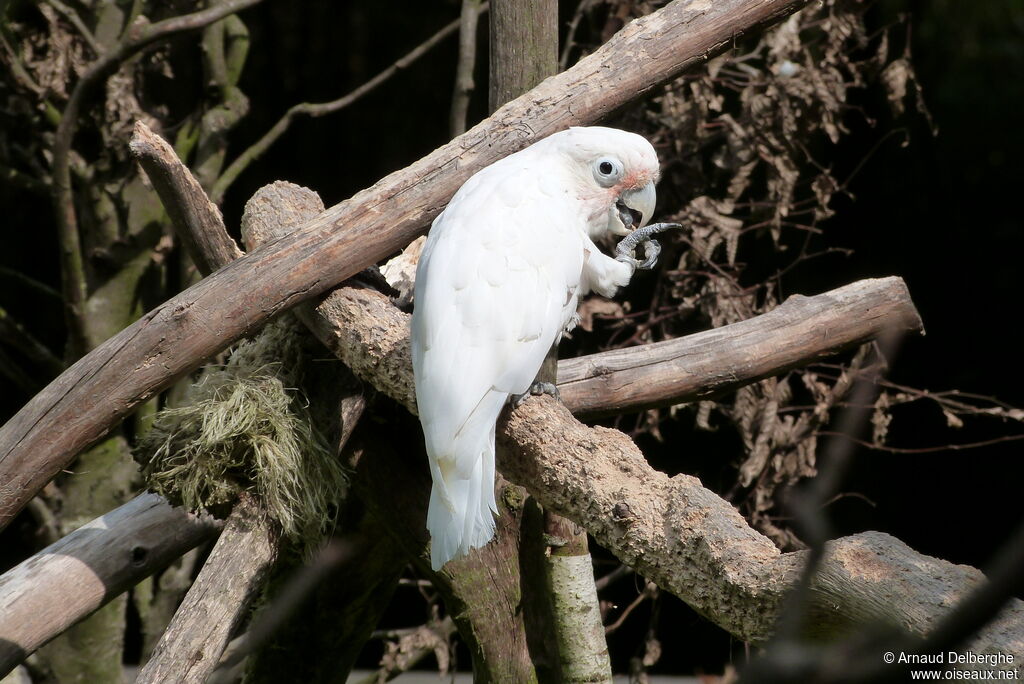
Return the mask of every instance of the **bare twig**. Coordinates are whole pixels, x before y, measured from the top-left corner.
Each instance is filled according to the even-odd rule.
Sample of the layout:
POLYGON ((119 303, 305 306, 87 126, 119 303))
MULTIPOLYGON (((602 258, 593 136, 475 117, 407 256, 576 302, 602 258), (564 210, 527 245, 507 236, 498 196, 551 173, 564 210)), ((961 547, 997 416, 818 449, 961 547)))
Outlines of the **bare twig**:
POLYGON ((450 132, 453 137, 460 135, 466 130, 466 117, 471 96, 475 86, 473 74, 476 63, 477 30, 479 15, 488 10, 488 3, 477 0, 462 0, 459 30, 459 55, 457 64, 450 116, 450 132))
POLYGON ((81 36, 97 56, 101 55, 104 51, 103 47, 99 44, 95 37, 85 24, 76 10, 67 5, 59 0, 43 0, 49 5, 68 20, 75 28, 81 36))
POLYGON ((605 634, 611 634, 621 627, 630 614, 642 603, 646 600, 652 598, 657 595, 657 585, 649 581, 645 586, 644 590, 624 609, 615 621, 605 626, 605 634))
POLYGON ((217 204, 221 202, 228 189, 247 167, 265 153, 289 128, 293 120, 299 116, 319 117, 339 111, 351 105, 381 85, 401 70, 409 66, 458 29, 461 21, 455 19, 425 41, 368 81, 349 93, 335 100, 323 103, 300 103, 292 106, 259 140, 244 151, 227 167, 214 184, 210 192, 211 200, 217 204))
POLYGON ((574 40, 576 32, 581 21, 586 12, 595 4, 595 0, 580 0, 568 25, 564 44, 559 61, 559 70, 564 70, 568 67, 568 63, 572 50, 576 45, 574 40))
POLYGON ((929 447, 907 448, 895 447, 887 445, 881 445, 846 434, 832 431, 823 430, 817 432, 818 435, 835 437, 848 440, 862 447, 877 451, 898 454, 920 454, 950 451, 956 451, 986 447, 1001 443, 1016 441, 1024 439, 1024 435, 1006 435, 994 438, 965 443, 952 443, 929 447))

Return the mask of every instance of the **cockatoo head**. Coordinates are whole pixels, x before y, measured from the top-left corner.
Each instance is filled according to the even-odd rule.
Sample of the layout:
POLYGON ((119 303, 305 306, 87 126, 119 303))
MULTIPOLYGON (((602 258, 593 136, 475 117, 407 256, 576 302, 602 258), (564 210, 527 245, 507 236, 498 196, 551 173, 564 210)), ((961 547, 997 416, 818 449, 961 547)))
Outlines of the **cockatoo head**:
POLYGON ((548 141, 562 152, 567 160, 573 188, 586 207, 589 236, 594 239, 610 234, 622 236, 646 224, 651 218, 655 207, 656 195, 654 187, 659 175, 659 166, 656 151, 646 139, 636 134, 617 129, 602 127, 575 127, 548 137, 548 141))

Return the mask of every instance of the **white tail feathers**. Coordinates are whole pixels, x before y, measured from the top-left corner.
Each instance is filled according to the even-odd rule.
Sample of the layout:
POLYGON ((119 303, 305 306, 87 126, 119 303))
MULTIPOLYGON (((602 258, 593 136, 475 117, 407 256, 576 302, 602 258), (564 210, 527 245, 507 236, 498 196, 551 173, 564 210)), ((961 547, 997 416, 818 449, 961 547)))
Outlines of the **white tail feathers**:
POLYGON ((497 511, 494 495, 494 456, 493 437, 488 448, 480 455, 468 479, 460 478, 452 472, 440 483, 435 480, 432 489, 427 518, 427 527, 431 536, 431 566, 436 572, 449 560, 463 556, 473 548, 482 547, 493 538, 495 530, 494 515, 497 511))

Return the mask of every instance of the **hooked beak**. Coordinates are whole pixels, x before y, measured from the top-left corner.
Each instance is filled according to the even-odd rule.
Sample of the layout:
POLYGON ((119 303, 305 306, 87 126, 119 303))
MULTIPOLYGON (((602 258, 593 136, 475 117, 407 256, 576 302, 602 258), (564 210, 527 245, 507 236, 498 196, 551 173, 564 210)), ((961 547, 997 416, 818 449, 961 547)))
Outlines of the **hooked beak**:
POLYGON ((644 226, 652 217, 656 201, 656 194, 653 181, 640 188, 623 192, 615 203, 617 213, 622 225, 621 229, 617 226, 612 226, 612 232, 618 235, 627 235, 633 230, 644 226))

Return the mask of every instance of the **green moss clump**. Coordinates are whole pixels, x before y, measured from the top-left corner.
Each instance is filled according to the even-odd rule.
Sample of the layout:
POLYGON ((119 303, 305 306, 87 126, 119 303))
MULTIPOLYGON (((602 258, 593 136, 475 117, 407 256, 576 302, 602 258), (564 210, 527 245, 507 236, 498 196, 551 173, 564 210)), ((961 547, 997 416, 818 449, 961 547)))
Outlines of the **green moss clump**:
POLYGON ((253 491, 286 538, 306 548, 314 547, 331 528, 335 513, 347 489, 347 475, 311 415, 304 394, 298 390, 308 355, 303 349, 302 333, 290 319, 271 324, 253 340, 241 343, 224 366, 207 368, 200 381, 191 388, 185 405, 161 410, 136 452, 149 487, 176 505, 224 516, 242 491, 253 491))

